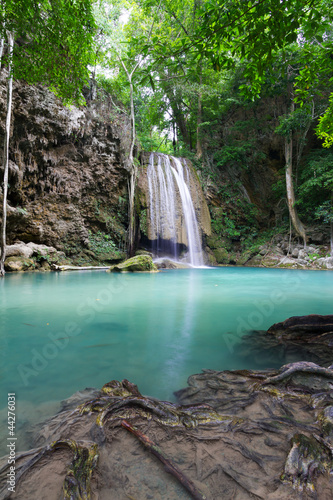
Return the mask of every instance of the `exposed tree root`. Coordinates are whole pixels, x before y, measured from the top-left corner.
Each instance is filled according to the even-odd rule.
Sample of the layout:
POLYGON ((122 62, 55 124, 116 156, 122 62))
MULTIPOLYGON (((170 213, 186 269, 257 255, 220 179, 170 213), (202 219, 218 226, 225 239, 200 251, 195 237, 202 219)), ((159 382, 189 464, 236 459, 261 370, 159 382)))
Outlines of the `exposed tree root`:
MULTIPOLYGON (((74 454, 72 462, 64 480, 63 489, 63 500, 90 500, 91 496, 91 489, 90 484, 92 472, 96 466, 98 458, 98 452, 96 443, 88 443, 88 447, 73 440, 58 440, 43 448, 39 448, 26 453, 23 453, 17 456, 17 464, 26 457, 33 455, 30 459, 21 464, 17 465, 16 470, 16 479, 17 483, 27 473, 43 458, 49 455, 53 452, 60 449, 69 448, 74 454)), ((0 479, 5 479, 9 466, 7 465, 0 470, 0 479)), ((9 497, 6 485, 0 492, 0 498, 5 499, 9 497)))
POLYGON ((96 422, 99 427, 103 427, 107 422, 111 422, 119 419, 130 419, 139 416, 148 420, 153 419, 163 425, 170 426, 184 426, 187 428, 193 428, 199 425, 218 425, 223 422, 233 420, 230 416, 221 415, 212 409, 211 405, 205 404, 200 404, 183 406, 142 396, 135 385, 125 380, 121 383, 113 381, 103 387, 103 392, 107 392, 107 396, 102 396, 85 403, 77 408, 80 414, 95 412, 99 413, 96 422))
MULTIPOLYGON (((121 426, 135 435, 150 451, 156 455, 195 499, 205 499, 203 492, 210 492, 211 498, 271 498, 294 498, 293 488, 300 490, 303 499, 324 498, 331 484, 330 475, 333 452, 333 397, 332 392, 333 370, 312 363, 300 362, 283 366, 280 370, 221 372, 212 371, 192 376, 189 389, 179 391, 181 405, 142 396, 137 387, 126 380, 109 382, 99 392, 89 393, 90 400, 72 410, 75 399, 40 431, 39 438, 52 444, 16 456, 16 477, 20 491, 29 492, 24 498, 32 500, 31 492, 39 478, 43 478, 44 492, 53 464, 48 456, 56 450, 64 449, 55 461, 54 483, 58 494, 60 489, 59 474, 66 475, 63 485, 63 499, 68 500, 89 500, 92 495, 90 488, 91 477, 97 461, 97 446, 100 447, 100 472, 97 490, 105 492, 111 483, 110 500, 126 497, 135 499, 152 498, 162 500, 166 492, 173 499, 182 488, 177 482, 165 479, 162 471, 156 471, 156 478, 151 473, 151 458, 146 454, 141 455, 142 462, 137 460, 138 447, 133 445, 131 437, 121 431, 121 441, 118 432, 121 426), (194 468, 197 473, 195 486, 187 476, 186 470, 194 468), (72 464, 66 472, 63 464, 70 451, 73 455, 72 464), (172 461, 183 464, 180 470, 172 461), (294 436, 289 448, 290 436, 294 436)), ((0 480, 4 479, 8 471, 5 466, 0 472, 0 480)), ((0 500, 8 498, 8 492, 1 491, 0 500)))
POLYGON ((329 368, 324 368, 319 366, 314 363, 310 362, 296 362, 282 366, 278 375, 271 377, 269 377, 260 384, 264 385, 271 384, 275 384, 290 378, 293 374, 298 373, 309 373, 313 375, 319 375, 324 377, 331 378, 333 384, 333 370, 329 368))
POLYGON ((312 480, 320 473, 326 473, 330 474, 332 471, 332 458, 325 447, 312 436, 307 436, 303 434, 295 434, 291 441, 292 446, 287 458, 281 480, 285 482, 290 482, 294 488, 299 491, 308 490, 310 493, 316 491, 312 480))
POLYGON ((178 480, 191 494, 194 500, 207 500, 207 497, 201 492, 196 487, 193 482, 189 480, 177 466, 170 461, 170 460, 164 453, 159 446, 158 446, 147 436, 141 432, 135 427, 125 420, 123 420, 121 424, 124 428, 136 436, 144 445, 148 450, 152 453, 164 464, 167 471, 168 472, 178 479, 178 480))

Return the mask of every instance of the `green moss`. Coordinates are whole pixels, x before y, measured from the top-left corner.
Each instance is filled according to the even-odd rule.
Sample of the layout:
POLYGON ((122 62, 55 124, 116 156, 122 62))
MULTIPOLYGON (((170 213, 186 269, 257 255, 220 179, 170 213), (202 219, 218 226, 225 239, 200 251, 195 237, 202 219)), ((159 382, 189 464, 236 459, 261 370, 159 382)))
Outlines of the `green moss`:
POLYGON ((110 268, 110 272, 156 272, 157 269, 153 262, 152 258, 148 255, 138 255, 125 261, 110 268))
POLYGON ((237 265, 243 265, 248 262, 253 255, 252 251, 248 250, 249 251, 245 251, 237 260, 237 265))
POLYGON ((145 209, 140 211, 140 229, 141 233, 148 237, 148 233, 147 216, 147 210, 145 209))
POLYGON ((224 264, 225 264, 229 263, 229 259, 230 260, 228 251, 224 248, 218 248, 213 250, 213 253, 217 263, 224 264))
POLYGON ((208 247, 214 250, 215 249, 222 248, 220 247, 225 246, 225 239, 221 237, 214 233, 212 233, 212 235, 208 237, 207 236, 206 242, 208 247))

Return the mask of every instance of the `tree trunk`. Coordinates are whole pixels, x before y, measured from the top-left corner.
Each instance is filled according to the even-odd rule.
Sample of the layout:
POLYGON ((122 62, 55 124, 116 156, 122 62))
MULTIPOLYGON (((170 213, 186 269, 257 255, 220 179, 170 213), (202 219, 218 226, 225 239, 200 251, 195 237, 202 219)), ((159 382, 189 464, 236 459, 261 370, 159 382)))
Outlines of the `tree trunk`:
POLYGON ((183 140, 186 145, 190 148, 191 148, 191 143, 190 136, 186 123, 184 115, 178 104, 175 100, 175 96, 172 101, 170 98, 170 102, 174 118, 174 119, 181 134, 183 140))
POLYGON ((136 133, 135 122, 135 115, 133 95, 133 86, 131 76, 130 74, 130 95, 131 117, 131 142, 129 156, 130 179, 129 184, 129 239, 128 252, 129 256, 132 256, 134 252, 135 240, 135 189, 137 174, 137 167, 134 160, 134 150, 136 133))
POLYGON ((119 55, 119 59, 126 73, 130 86, 130 108, 131 130, 131 141, 128 159, 127 169, 130 174, 128 183, 129 201, 129 210, 128 208, 129 216, 128 241, 128 256, 132 256, 134 252, 135 240, 135 187, 137 175, 137 167, 134 160, 134 151, 136 134, 135 119, 134 100, 133 96, 134 92, 132 80, 132 77, 138 66, 139 61, 134 67, 130 74, 126 66, 119 55))
POLYGON ((333 257, 333 192, 332 190, 331 197, 331 213, 330 226, 331 232, 330 236, 331 244, 331 257, 333 257))
POLYGON ((8 177, 9 147, 10 128, 11 122, 12 100, 12 82, 13 80, 11 72, 11 61, 12 57, 14 40, 13 33, 7 32, 9 56, 8 81, 7 90, 7 110, 4 143, 3 168, 4 168, 3 195, 3 212, 1 236, 1 243, 0 247, 1 251, 0 268, 0 275, 1 277, 5 275, 4 265, 6 254, 6 232, 7 210, 8 177))
POLYGON ((203 154, 202 144, 201 139, 201 133, 202 113, 202 93, 201 89, 202 81, 202 76, 200 73, 200 89, 198 93, 198 102, 197 123, 197 128, 196 133, 197 137, 196 148, 196 155, 198 159, 201 159, 203 154))
POLYGON ((306 246, 306 237, 305 230, 303 225, 298 217, 297 211, 295 207, 295 198, 292 174, 292 153, 293 145, 291 133, 285 138, 285 149, 286 171, 286 180, 287 200, 290 217, 294 228, 297 233, 303 238, 304 246, 306 246))
POLYGON ((172 140, 174 154, 176 155, 177 151, 177 147, 176 130, 176 125, 174 121, 172 121, 173 138, 173 142, 172 140))
POLYGON ((1 38, 0 41, 0 70, 1 68, 1 62, 4 46, 4 38, 1 38))
MULTIPOLYGON (((295 205, 295 197, 293 179, 293 133, 292 130, 285 136, 285 150, 286 172, 286 181, 287 201, 290 218, 293 226, 297 234, 302 237, 305 248, 306 244, 306 235, 304 227, 299 218, 297 212, 295 205)), ((295 107, 293 98, 292 81, 293 68, 289 65, 287 69, 288 79, 288 89, 287 94, 289 102, 291 103, 288 112, 290 117, 294 111, 295 107)), ((300 156, 296 157, 299 162, 300 156)))

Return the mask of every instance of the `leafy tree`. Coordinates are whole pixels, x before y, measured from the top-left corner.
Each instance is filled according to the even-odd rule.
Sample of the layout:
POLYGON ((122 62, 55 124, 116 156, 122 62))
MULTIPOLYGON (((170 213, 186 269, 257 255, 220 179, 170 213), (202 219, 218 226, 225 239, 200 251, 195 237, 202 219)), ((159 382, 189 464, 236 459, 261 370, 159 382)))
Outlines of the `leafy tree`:
POLYGON ((4 147, 3 217, 2 221, 1 242, 0 276, 5 275, 4 264, 6 253, 6 227, 7 205, 9 133, 11 120, 12 84, 13 78, 21 78, 30 83, 40 83, 48 85, 51 90, 68 102, 83 102, 81 91, 83 85, 88 81, 89 75, 88 67, 95 26, 90 0, 5 0, 1 3, 0 14, 0 42, 1 57, 6 36, 8 49, 3 61, 8 68, 7 107, 7 112, 4 147))
MULTIPOLYGON (((130 43, 136 33, 140 31, 142 39, 149 44, 154 27, 155 19, 151 20, 138 9, 134 3, 130 4, 130 18, 125 27, 120 20, 119 10, 116 15, 107 0, 99 6, 103 15, 98 17, 104 20, 99 26, 104 38, 104 46, 101 55, 101 65, 117 72, 121 66, 126 76, 129 89, 129 96, 131 127, 131 138, 127 163, 126 167, 129 173, 129 235, 128 233, 129 246, 128 251, 129 255, 133 255, 135 234, 135 207, 134 202, 135 188, 138 171, 138 167, 134 157, 134 152, 136 137, 136 124, 134 102, 134 80, 136 74, 145 62, 147 55, 141 50, 141 45, 130 43), (117 60, 117 66, 114 65, 117 60)), ((155 9, 158 11, 162 2, 160 1, 155 9)))
POLYGON ((331 253, 333 257, 333 155, 332 151, 320 151, 311 154, 303 169, 301 179, 301 184, 298 193, 298 204, 304 215, 311 221, 314 217, 330 225, 331 253))

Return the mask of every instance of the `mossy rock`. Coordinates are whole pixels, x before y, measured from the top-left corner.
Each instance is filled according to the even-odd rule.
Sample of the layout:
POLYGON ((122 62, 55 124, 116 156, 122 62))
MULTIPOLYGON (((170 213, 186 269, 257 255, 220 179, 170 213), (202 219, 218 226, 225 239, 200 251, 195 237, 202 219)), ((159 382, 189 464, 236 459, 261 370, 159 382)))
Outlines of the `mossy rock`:
POLYGON ((212 235, 206 238, 206 243, 208 247, 212 249, 212 250, 221 248, 221 245, 225 244, 225 240, 217 235, 216 234, 212 234, 212 235))
POLYGON ((25 271, 31 269, 35 267, 35 264, 33 260, 29 258, 18 256, 13 256, 8 258, 7 258, 5 262, 5 271, 10 272, 20 272, 25 271))
POLYGON ((117 251, 116 252, 102 253, 98 254, 98 256, 96 260, 99 262, 108 262, 110 263, 123 261, 126 257, 126 253, 125 252, 121 252, 117 251))
POLYGON ((254 266, 252 267, 260 266, 262 263, 263 257, 259 254, 253 257, 249 260, 246 263, 247 266, 254 266))
POLYGON ((208 265, 213 266, 215 266, 217 263, 216 259, 212 252, 210 251, 206 251, 206 253, 208 260, 208 265))
POLYGON ((249 250, 247 250, 239 256, 236 260, 237 265, 244 265, 254 256, 253 251, 249 250))
POLYGON ((147 255, 151 257, 153 257, 153 254, 150 252, 146 250, 138 250, 135 252, 135 256, 142 255, 147 255))
POLYGON ((217 263, 221 264, 225 264, 229 263, 229 255, 228 251, 224 248, 218 248, 212 251, 217 262, 217 263))
POLYGON ((112 272, 157 272, 157 269, 153 262, 152 258, 148 255, 137 255, 119 264, 110 267, 109 271, 112 272))

